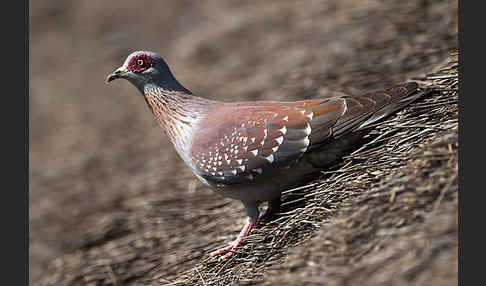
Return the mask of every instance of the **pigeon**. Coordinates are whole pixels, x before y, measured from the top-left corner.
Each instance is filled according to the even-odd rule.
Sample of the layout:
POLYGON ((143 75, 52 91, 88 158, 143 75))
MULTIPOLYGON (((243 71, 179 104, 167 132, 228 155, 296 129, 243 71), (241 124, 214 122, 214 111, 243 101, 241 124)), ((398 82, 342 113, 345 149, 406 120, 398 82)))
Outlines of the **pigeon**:
POLYGON ((194 94, 179 83, 162 57, 151 51, 136 51, 128 55, 122 66, 107 76, 106 81, 110 82, 116 79, 125 79, 135 86, 144 97, 147 104, 178 154, 199 180, 219 194, 242 202, 246 211, 247 221, 236 239, 228 245, 209 254, 223 260, 229 258, 257 224, 260 216, 258 207, 263 202, 268 202, 267 213, 279 212, 282 191, 295 187, 317 177, 324 170, 337 163, 369 130, 373 124, 427 94, 416 82, 404 82, 383 90, 363 93, 359 95, 346 95, 294 101, 249 101, 227 102, 207 99, 194 94))

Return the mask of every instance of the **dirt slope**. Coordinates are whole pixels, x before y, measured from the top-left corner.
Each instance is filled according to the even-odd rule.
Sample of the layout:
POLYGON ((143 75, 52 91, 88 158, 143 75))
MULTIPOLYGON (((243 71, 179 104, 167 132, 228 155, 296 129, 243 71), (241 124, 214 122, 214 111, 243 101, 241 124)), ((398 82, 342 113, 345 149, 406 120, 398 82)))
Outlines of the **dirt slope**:
POLYGON ((156 285, 178 281, 182 284, 227 284, 230 280, 236 283, 291 284, 324 281, 331 285, 378 284, 455 284, 457 266, 457 67, 439 71, 455 58, 449 54, 457 49, 457 1, 380 1, 376 0, 268 1, 127 1, 107 2, 50 0, 30 3, 31 86, 30 105, 30 276, 32 285, 156 285), (107 86, 103 79, 134 49, 153 50, 164 56, 179 80, 188 88, 199 95, 220 100, 268 99, 277 100, 311 98, 338 92, 355 93, 362 90, 380 88, 408 79, 418 79, 436 89, 434 94, 391 119, 372 136, 388 133, 378 143, 343 161, 345 172, 328 174, 308 188, 290 192, 286 198, 288 212, 261 224, 242 249, 243 253, 226 263, 207 260, 207 253, 235 236, 244 219, 242 206, 237 202, 221 198, 199 183, 176 155, 135 89, 124 81, 107 86), (354 167, 372 170, 361 174, 352 171, 354 167), (307 219, 292 219, 296 213, 307 219))

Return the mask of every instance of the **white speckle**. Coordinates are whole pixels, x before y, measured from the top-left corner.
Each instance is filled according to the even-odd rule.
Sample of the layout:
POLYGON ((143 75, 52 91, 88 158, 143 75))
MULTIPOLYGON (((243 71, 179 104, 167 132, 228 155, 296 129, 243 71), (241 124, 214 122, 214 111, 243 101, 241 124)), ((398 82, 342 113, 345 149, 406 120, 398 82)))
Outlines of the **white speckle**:
POLYGON ((248 147, 246 146, 244 146, 243 149, 245 152, 247 151, 248 147))
POLYGON ((222 162, 220 160, 218 163, 218 166, 221 166, 222 164, 222 162))
POLYGON ((282 144, 284 138, 285 137, 281 136, 275 139, 278 143, 279 145, 282 144))
POLYGON ((279 148, 279 146, 277 146, 271 149, 273 150, 271 151, 276 152, 279 148))
POLYGON ((311 113, 306 116, 310 118, 311 121, 313 117, 313 112, 309 112, 311 113))
POLYGON ((242 139, 244 143, 246 143, 248 138, 249 137, 243 137, 242 139))
POLYGON ((244 165, 236 167, 236 168, 240 170, 242 171, 240 172, 244 172, 246 168, 245 167, 244 165))
POLYGON ((256 149, 254 150, 248 152, 250 152, 254 154, 254 156, 256 156, 258 152, 258 150, 256 149))
POLYGON ((311 134, 311 128, 309 123, 307 123, 307 126, 305 130, 306 134, 307 135, 311 134))
POLYGON ((286 116, 284 117, 283 118, 284 121, 288 121, 288 116, 286 116))
POLYGON ((218 156, 218 160, 221 160, 222 158, 222 156, 218 156))
POLYGON ((241 127, 245 127, 245 123, 243 123, 242 122, 241 127))
POLYGON ((274 161, 274 157, 273 154, 271 154, 267 157, 264 158, 268 161, 270 162, 268 163, 272 163, 274 161))
POLYGON ((234 176, 235 175, 237 174, 237 170, 231 170, 231 172, 234 176))
POLYGON ((215 176, 217 174, 214 172, 209 173, 213 176, 215 176))
POLYGON ((239 165, 241 165, 243 160, 242 159, 238 159, 235 161, 237 161, 239 165))
POLYGON ((218 175, 221 176, 223 175, 223 172, 217 172, 218 175))
POLYGON ((260 174, 262 174, 262 172, 263 172, 261 168, 257 168, 259 169, 254 169, 254 171, 260 174))
POLYGON ((287 131, 287 130, 286 126, 282 126, 284 127, 278 130, 279 131, 281 132, 285 135, 287 131))
POLYGON ((304 143, 306 146, 307 147, 308 146, 310 142, 307 136, 304 141, 304 143))
POLYGON ((263 146, 265 141, 266 140, 262 140, 260 144, 262 145, 260 146, 263 146))
POLYGON ((203 158, 202 163, 205 163, 207 161, 204 159, 203 158))
POLYGON ((217 161, 214 161, 213 165, 216 166, 217 165, 217 161))
POLYGON ((239 150, 235 150, 234 154, 238 154, 239 150))
POLYGON ((251 139, 250 137, 251 142, 254 143, 256 139, 257 138, 252 137, 251 139))
POLYGON ((250 174, 247 176, 246 176, 248 179, 253 180, 254 177, 250 174))
POLYGON ((227 164, 230 165, 231 160, 226 160, 227 164))
POLYGON ((229 160, 228 159, 229 156, 226 154, 224 154, 225 160, 229 160))
POLYGON ((268 130, 266 129, 264 129, 264 133, 265 137, 267 136, 268 132, 268 130))

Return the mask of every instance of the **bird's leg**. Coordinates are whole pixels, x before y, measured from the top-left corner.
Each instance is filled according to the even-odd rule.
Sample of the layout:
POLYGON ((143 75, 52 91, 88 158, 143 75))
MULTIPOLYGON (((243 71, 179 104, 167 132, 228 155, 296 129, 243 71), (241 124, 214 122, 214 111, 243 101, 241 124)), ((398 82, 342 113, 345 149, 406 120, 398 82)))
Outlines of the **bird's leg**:
POLYGON ((228 258, 234 253, 231 251, 241 245, 244 239, 251 231, 257 224, 259 215, 257 205, 249 205, 245 204, 247 214, 248 218, 247 222, 240 232, 237 238, 231 243, 227 246, 217 250, 210 253, 210 256, 214 256, 221 255, 227 253, 218 259, 220 260, 224 260, 228 258))

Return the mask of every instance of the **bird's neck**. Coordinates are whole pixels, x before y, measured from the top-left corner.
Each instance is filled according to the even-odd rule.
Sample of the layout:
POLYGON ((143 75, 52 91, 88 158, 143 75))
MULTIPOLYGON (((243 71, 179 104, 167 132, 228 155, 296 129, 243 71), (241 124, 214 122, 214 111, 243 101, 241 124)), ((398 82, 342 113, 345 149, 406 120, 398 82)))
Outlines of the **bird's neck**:
POLYGON ((213 102, 203 98, 198 97, 187 91, 172 90, 155 86, 146 86, 143 91, 146 101, 153 112, 157 120, 181 157, 186 161, 189 158, 185 158, 192 143, 194 128, 202 117, 205 115, 208 109, 213 102))

